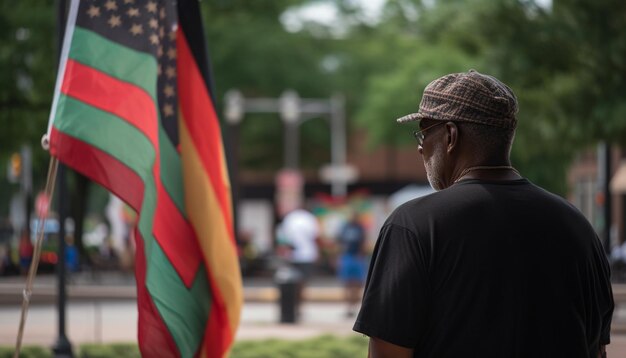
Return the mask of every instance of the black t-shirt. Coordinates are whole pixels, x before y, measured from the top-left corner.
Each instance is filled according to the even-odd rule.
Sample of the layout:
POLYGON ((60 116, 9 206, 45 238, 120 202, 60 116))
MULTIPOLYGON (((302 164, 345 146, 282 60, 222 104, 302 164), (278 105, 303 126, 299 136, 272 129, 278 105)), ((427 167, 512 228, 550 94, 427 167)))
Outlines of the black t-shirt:
POLYGON ((608 264, 600 242, 593 228, 579 211, 563 199, 536 186, 524 179, 509 181, 464 180, 449 188, 406 203, 393 212, 381 230, 370 265, 362 306, 354 327, 355 331, 415 350, 414 357, 427 358, 466 357, 596 357, 600 344, 609 344, 610 326, 614 306, 608 264))

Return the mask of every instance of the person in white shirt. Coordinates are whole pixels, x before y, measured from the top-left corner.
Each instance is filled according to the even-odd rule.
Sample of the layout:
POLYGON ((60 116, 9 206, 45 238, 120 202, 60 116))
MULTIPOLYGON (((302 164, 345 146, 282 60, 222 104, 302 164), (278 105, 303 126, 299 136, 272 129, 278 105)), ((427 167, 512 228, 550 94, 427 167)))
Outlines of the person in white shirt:
POLYGON ((319 256, 319 252, 317 240, 320 233, 320 227, 317 219, 313 214, 306 210, 302 209, 296 209, 285 216, 282 222, 280 230, 284 243, 291 247, 291 251, 289 257, 290 262, 301 274, 302 279, 298 288, 300 301, 302 301, 302 295, 304 287, 309 279, 313 274, 317 260, 319 256))

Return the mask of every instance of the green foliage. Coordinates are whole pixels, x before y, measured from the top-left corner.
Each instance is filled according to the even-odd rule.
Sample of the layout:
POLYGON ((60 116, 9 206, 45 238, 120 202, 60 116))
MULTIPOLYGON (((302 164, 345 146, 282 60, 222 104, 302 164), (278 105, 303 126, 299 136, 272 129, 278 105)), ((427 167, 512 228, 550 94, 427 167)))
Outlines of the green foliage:
MULTIPOLYGON (((23 346, 20 351, 20 358, 44 358, 53 357, 52 349, 39 346, 23 346)), ((0 346, 0 358, 12 358, 15 351, 15 347, 4 347, 0 346)))
POLYGON ((411 51, 410 56, 403 54, 398 55, 406 57, 403 65, 378 75, 371 76, 367 85, 368 99, 359 109, 357 121, 368 128, 373 145, 384 143, 409 144, 414 145, 415 141, 408 127, 395 124, 395 119, 403 115, 417 111, 423 89, 431 80, 451 72, 462 72, 472 67, 479 69, 476 62, 454 48, 443 46, 429 46, 424 44, 414 43, 415 51, 411 51))
MULTIPOLYGON (((339 91, 347 98, 348 128, 360 127, 368 129, 374 147, 381 144, 404 145, 411 143, 410 128, 395 125, 394 118, 417 109, 423 87, 431 80, 445 73, 475 69, 497 76, 513 88, 520 100, 519 127, 513 154, 514 164, 537 183, 562 193, 566 192, 564 171, 575 152, 604 140, 617 144, 626 140, 626 102, 621 98, 626 88, 626 2, 619 0, 554 0, 551 8, 541 7, 533 0, 387 0, 381 18, 376 22, 367 19, 353 0, 331 0, 340 10, 339 24, 342 30, 314 21, 305 22, 299 31, 288 31, 280 20, 286 12, 317 1, 313 0, 210 0, 201 3, 214 77, 217 112, 221 114, 224 94, 229 89, 240 89, 246 97, 278 97, 286 88, 296 89, 302 97, 328 98, 339 91)), ((10 70, 0 72, 0 170, 4 172, 7 156, 24 143, 33 145, 37 181, 45 179, 47 155, 38 148, 39 139, 45 130, 56 72, 55 6, 49 1, 23 0, 15 2, 5 1, 0 6, 0 67, 10 70)), ((283 166, 283 126, 277 115, 250 115, 246 116, 241 127, 239 160, 243 169, 274 170, 283 166)), ((304 168, 316 168, 329 159, 329 130, 326 121, 315 119, 301 127, 301 163, 304 168)), ((0 178, 0 201, 7 202, 11 191, 0 178)))
MULTIPOLYGON (((12 193, 17 191, 17 185, 9 185, 5 178, 7 160, 12 153, 19 151, 22 145, 30 144, 33 149, 33 160, 34 166, 33 181, 36 189, 45 179, 45 171, 47 167, 44 162, 48 157, 39 146, 40 140, 46 129, 56 72, 55 30, 54 26, 55 16, 52 2, 32 0, 17 1, 0 1, 0 76, 0 187, 0 203, 8 203, 12 193)), ((1 205, 0 215, 6 215, 8 205, 1 205)))
MULTIPOLYGON (((301 97, 317 97, 328 98, 336 91, 330 84, 333 78, 321 65, 332 43, 326 39, 319 39, 307 33, 291 33, 285 30, 280 20, 280 15, 291 6, 301 4, 306 1, 266 1, 230 2, 218 1, 210 2, 202 8, 206 26, 207 40, 214 73, 216 106, 220 114, 225 91, 236 88, 249 98, 268 97, 278 98, 286 89, 296 89, 301 97)), ((283 126, 278 114, 246 114, 241 126, 239 159, 243 168, 259 170, 275 170, 283 166, 283 126)), ((323 123, 308 123, 299 129, 304 145, 319 145, 322 151, 300 150, 302 167, 317 167, 329 161, 329 132, 323 123)))
POLYGON ((84 344, 80 346, 78 356, 82 358, 111 358, 115 357, 126 358, 140 358, 141 356, 138 346, 136 344, 128 343, 116 343, 114 344, 84 344))
MULTIPOLYGON (((141 357, 137 344, 131 343, 114 343, 112 344, 84 344, 74 348, 74 356, 82 358, 137 358, 141 357)), ((45 358, 54 356, 51 348, 39 346, 24 346, 20 351, 20 358, 45 358)), ((9 358, 13 357, 14 347, 4 347, 0 346, 0 358, 9 358)))
MULTIPOLYGON (((323 357, 344 358, 363 357, 367 356, 368 342, 366 337, 359 336, 341 337, 329 335, 323 335, 318 337, 301 340, 282 340, 276 339, 241 341, 235 343, 230 354, 230 358, 314 358, 323 357)), ((137 345, 133 343, 116 343, 114 344, 81 344, 75 352, 76 357, 87 358, 137 358, 141 356, 137 345)), ((52 357, 51 349, 38 346, 26 346, 21 351, 21 357, 26 358, 35 357, 39 358, 52 357)), ((14 349, 10 347, 0 347, 0 358, 8 358, 12 357, 14 349)))
POLYGON ((358 336, 352 336, 348 338, 342 338, 329 335, 320 336, 320 337, 304 340, 296 340, 292 341, 273 339, 257 341, 245 341, 237 342, 234 346, 231 353, 231 358, 310 358, 325 357, 342 358, 363 357, 367 356, 368 339, 358 336))
POLYGON ((388 0, 383 19, 376 29, 355 28, 351 39, 367 32, 371 44, 378 47, 378 51, 368 51, 369 61, 387 61, 392 53, 392 70, 376 69, 361 95, 359 121, 363 127, 372 128, 374 143, 409 144, 409 128, 398 129, 393 120, 398 114, 415 111, 423 88, 427 82, 447 72, 460 72, 472 68, 494 75, 510 85, 518 96, 520 104, 519 124, 512 156, 513 164, 536 183, 561 194, 567 193, 565 174, 572 157, 578 151, 602 141, 621 144, 626 138, 626 103, 620 98, 626 89, 626 3, 619 0, 556 0, 552 8, 544 8, 529 0, 441 0, 433 2, 402 0, 388 0))

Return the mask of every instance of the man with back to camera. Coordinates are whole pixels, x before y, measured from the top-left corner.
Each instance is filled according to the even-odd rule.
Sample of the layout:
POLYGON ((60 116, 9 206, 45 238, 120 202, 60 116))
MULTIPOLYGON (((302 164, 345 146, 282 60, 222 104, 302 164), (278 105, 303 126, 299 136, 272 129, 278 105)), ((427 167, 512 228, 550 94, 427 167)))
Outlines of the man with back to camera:
POLYGON ((611 320, 614 307, 608 262, 595 231, 579 211, 563 199, 531 183, 511 166, 509 156, 516 126, 517 100, 511 89, 494 77, 472 71, 450 74, 432 81, 425 89, 418 112, 398 119, 399 123, 419 121, 420 130, 415 133, 430 185, 438 192, 407 202, 394 211, 381 229, 371 261, 361 309, 353 329, 370 337, 369 357, 418 357, 422 358, 473 357, 523 358, 538 357, 596 358, 605 356, 605 345, 609 344, 611 320))

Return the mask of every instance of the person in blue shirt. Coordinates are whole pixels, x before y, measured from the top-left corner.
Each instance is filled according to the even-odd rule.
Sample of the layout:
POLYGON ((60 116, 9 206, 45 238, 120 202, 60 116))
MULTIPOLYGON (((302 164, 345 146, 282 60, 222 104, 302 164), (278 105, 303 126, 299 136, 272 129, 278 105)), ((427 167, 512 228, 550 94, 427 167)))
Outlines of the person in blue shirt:
POLYGON ((361 291, 363 287, 366 275, 366 264, 364 248, 365 240, 365 231, 358 219, 357 213, 351 213, 349 221, 343 226, 339 233, 338 240, 341 254, 339 260, 338 274, 345 288, 345 298, 347 305, 347 316, 351 317, 355 315, 357 307, 361 298, 361 291))

